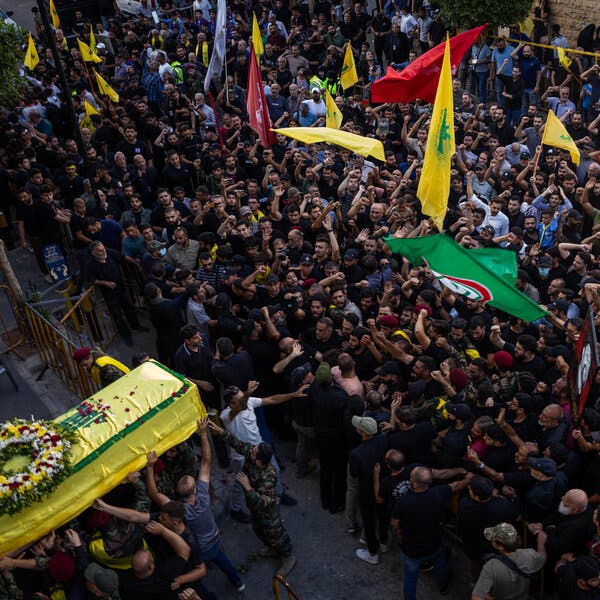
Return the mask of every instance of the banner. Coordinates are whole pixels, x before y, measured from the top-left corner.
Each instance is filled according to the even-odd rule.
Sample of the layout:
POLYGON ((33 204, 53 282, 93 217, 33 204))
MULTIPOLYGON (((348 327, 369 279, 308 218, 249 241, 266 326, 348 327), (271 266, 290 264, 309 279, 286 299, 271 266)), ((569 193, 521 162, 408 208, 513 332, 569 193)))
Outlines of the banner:
POLYGON ((578 339, 571 360, 569 375, 571 387, 575 395, 575 400, 574 407, 577 411, 577 418, 581 417, 581 415, 586 405, 592 385, 593 385, 600 362, 598 354, 598 347, 594 317, 593 306, 590 304, 578 339))
POLYGON ((351 42, 348 42, 345 53, 340 78, 340 83, 344 90, 348 89, 358 82, 358 77, 355 64, 351 42))
MULTIPOLYGON (((386 75, 373 83, 371 89, 371 102, 412 102, 418 98, 430 103, 434 102, 445 49, 445 42, 442 42, 416 59, 399 73, 389 66, 386 75)), ((486 24, 477 28, 466 31, 450 39, 450 60, 452 67, 452 73, 455 74, 464 54, 473 45, 477 38, 487 26, 486 24)))
POLYGON ((452 78, 450 63, 450 46, 448 38, 446 41, 442 67, 433 108, 422 169, 417 191, 417 196, 421 202, 423 214, 430 216, 440 232, 442 232, 445 218, 450 190, 450 176, 452 156, 455 152, 454 117, 452 78))
POLYGON ((186 440, 197 428, 197 419, 206 416, 206 411, 200 399, 197 387, 186 379, 154 361, 145 363, 54 420, 66 427, 75 428, 81 440, 72 446, 73 473, 54 490, 43 502, 38 502, 11 517, 7 515, 0 516, 0 557, 5 555, 44 536, 52 530, 67 523, 90 506, 94 500, 104 495, 123 481, 129 472, 139 470, 146 465, 146 453, 153 451, 160 455, 173 446, 186 440))
POLYGON ((250 125, 258 132, 261 143, 264 147, 268 147, 274 143, 274 137, 271 130, 271 122, 265 95, 264 88, 256 54, 251 43, 251 48, 249 61, 247 103, 247 109, 250 125))
POLYGON ((260 57, 264 52, 264 46, 260 30, 257 19, 256 15, 253 11, 252 34, 251 42, 254 48, 257 58, 260 59, 260 57))
MULTIPOLYGON (((394 253, 400 254, 416 265, 424 259, 439 282, 449 288, 453 293, 462 295, 469 299, 486 303, 507 313, 529 322, 545 317, 546 313, 543 309, 494 271, 495 265, 493 261, 485 262, 485 256, 475 256, 468 250, 458 244, 445 233, 419 238, 403 239, 388 237, 383 240, 394 253)), ((506 255, 499 255, 497 259, 503 261, 506 255)), ((502 253, 508 251, 501 249, 497 250, 502 253)), ((488 253, 494 251, 488 248, 488 253)))
POLYGON ((39 56, 31 33, 29 33, 28 38, 28 44, 26 52, 23 63, 29 70, 34 70, 39 62, 39 56))
POLYGON ((204 86, 205 93, 208 92, 213 77, 220 78, 222 73, 226 57, 226 4, 225 0, 218 0, 217 7, 216 29, 215 30, 214 43, 211 57, 205 77, 204 86))

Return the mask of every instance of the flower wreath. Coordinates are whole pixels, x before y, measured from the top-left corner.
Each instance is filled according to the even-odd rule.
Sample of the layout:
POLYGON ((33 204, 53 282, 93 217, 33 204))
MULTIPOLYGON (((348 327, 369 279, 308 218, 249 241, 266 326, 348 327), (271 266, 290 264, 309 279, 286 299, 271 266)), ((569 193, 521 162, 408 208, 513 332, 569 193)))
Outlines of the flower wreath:
POLYGON ((20 418, 0 425, 0 514, 13 514, 29 506, 52 492, 70 473, 71 444, 76 440, 76 433, 51 421, 27 421, 20 418))

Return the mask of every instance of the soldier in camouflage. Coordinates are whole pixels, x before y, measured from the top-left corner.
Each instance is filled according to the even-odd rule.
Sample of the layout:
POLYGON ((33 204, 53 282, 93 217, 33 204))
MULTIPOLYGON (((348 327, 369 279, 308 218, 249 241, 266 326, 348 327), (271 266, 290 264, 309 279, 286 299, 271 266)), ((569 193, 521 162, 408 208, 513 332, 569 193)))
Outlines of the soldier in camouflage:
POLYGON ((237 479, 243 488, 245 493, 246 502, 251 514, 253 528, 257 536, 266 546, 257 552, 263 557, 278 556, 282 557, 282 564, 277 574, 285 577, 295 565, 296 560, 292 553, 292 544, 289 536, 282 522, 276 488, 276 472, 271 463, 272 450, 271 446, 263 442, 255 446, 241 441, 210 420, 209 425, 212 431, 222 436, 225 442, 245 458, 243 471, 237 475, 237 479))

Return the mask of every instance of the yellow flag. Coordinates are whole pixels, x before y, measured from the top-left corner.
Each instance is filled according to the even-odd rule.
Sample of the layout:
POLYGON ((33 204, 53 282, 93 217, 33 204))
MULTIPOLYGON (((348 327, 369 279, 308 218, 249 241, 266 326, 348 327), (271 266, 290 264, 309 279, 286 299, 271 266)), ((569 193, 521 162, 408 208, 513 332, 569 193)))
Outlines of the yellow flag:
POLYGON ((338 108, 333 99, 331 95, 327 89, 325 89, 326 115, 326 127, 337 129, 341 127, 343 116, 341 112, 338 108))
POLYGON ((257 19, 256 15, 253 11, 252 36, 252 41, 257 58, 258 60, 264 52, 264 47, 260 30, 257 19))
POLYGON ((84 100, 84 105, 86 117, 90 117, 90 116, 95 114, 98 115, 100 114, 98 110, 90 103, 86 100, 84 100))
POLYGON ((78 438, 71 448, 72 473, 40 502, 36 502, 12 516, 6 514, 0 515, 0 555, 5 555, 44 536, 52 530, 66 524, 89 507, 95 499, 104 495, 121 483, 130 472, 142 469, 147 464, 146 453, 152 449, 159 455, 190 437, 197 429, 197 420, 206 416, 206 410, 201 400, 196 385, 152 360, 145 363, 95 394, 82 403, 56 418, 56 422, 77 432, 78 438))
POLYGON ((572 60, 568 57, 566 56, 564 48, 560 47, 557 47, 557 53, 560 65, 561 64, 567 71, 572 63, 572 60))
POLYGON ((279 133, 291 138, 301 141, 308 144, 314 143, 325 142, 346 148, 356 153, 366 157, 370 155, 380 160, 384 161, 385 157, 383 145, 381 141, 340 130, 327 127, 290 127, 292 128, 272 129, 275 134, 279 133))
POLYGON ((90 31, 89 38, 90 42, 89 47, 91 51, 95 54, 96 52, 96 44, 95 35, 93 31, 93 27, 91 23, 90 26, 90 31))
POLYGON ((94 68, 94 73, 100 94, 108 96, 113 102, 119 102, 119 95, 102 77, 94 68))
POLYGON ((572 161, 575 165, 579 165, 580 161, 580 152, 572 138, 568 133, 565 127, 552 110, 550 109, 548 113, 541 142, 547 145, 563 149, 569 151, 572 161))
POLYGON ((344 90, 348 89, 358 82, 358 77, 354 60, 351 43, 349 41, 346 48, 340 79, 340 82, 344 90))
POLYGON ((33 70, 39 62, 39 58, 37 50, 31 33, 29 33, 28 40, 28 45, 26 53, 24 59, 24 64, 28 69, 33 70))
POLYGON ((83 61, 88 62, 93 62, 98 63, 103 62, 90 47, 84 42, 79 39, 77 39, 79 50, 81 54, 83 61))
POLYGON ((53 0, 49 0, 49 10, 52 22, 54 28, 60 28, 60 23, 59 16, 54 3, 53 0))
POLYGON ((421 202, 423 214, 430 216, 440 232, 443 230, 443 223, 447 210, 447 206, 450 189, 450 180, 451 160, 455 150, 453 97, 451 65, 450 60, 450 44, 447 36, 441 71, 432 112, 422 171, 417 192, 417 196, 421 202))

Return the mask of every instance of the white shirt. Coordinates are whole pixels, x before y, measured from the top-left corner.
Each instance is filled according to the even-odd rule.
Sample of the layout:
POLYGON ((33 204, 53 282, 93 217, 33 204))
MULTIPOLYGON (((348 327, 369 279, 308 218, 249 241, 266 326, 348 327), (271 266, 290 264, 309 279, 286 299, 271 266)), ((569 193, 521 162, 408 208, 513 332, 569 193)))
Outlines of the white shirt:
POLYGON ((407 36, 412 37, 412 32, 415 27, 417 27, 417 22, 415 18, 410 14, 406 15, 402 15, 400 21, 401 23, 400 27, 401 31, 405 33, 407 36))
MULTIPOLYGON (((258 427, 256 416, 254 409, 258 407, 262 406, 262 399, 255 397, 249 397, 247 403, 247 408, 239 413, 232 419, 228 418, 231 411, 230 407, 225 408, 221 413, 220 417, 224 427, 233 435, 242 441, 253 445, 254 446, 259 444, 263 441, 258 427)), ((243 457, 236 452, 231 447, 230 454, 232 459, 242 459, 243 457)))

